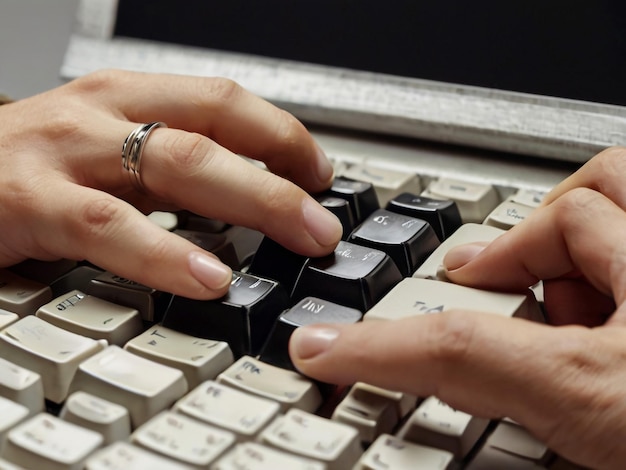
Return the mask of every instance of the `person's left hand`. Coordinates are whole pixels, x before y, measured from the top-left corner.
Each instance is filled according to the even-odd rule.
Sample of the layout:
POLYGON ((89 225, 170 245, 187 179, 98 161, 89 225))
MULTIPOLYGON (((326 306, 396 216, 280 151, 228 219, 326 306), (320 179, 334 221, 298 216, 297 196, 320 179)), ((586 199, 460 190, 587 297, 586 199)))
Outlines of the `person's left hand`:
POLYGON ((0 107, 0 266, 9 266, 28 258, 47 260, 62 258, 85 260, 121 276, 160 290, 198 299, 215 298, 227 292, 233 272, 212 255, 179 236, 159 228, 142 214, 161 209, 187 209, 197 214, 258 230, 294 251, 313 257, 330 253, 342 235, 341 223, 305 191, 318 192, 330 186, 334 169, 303 125, 290 115, 226 79, 147 74, 118 71, 102 71, 87 75, 49 92, 0 107), (140 170, 142 188, 136 189, 130 173, 122 168, 121 150, 126 137, 142 123, 164 121, 168 127, 155 129, 146 140, 140 170), (264 162, 271 171, 262 170, 238 157, 239 153, 264 162))

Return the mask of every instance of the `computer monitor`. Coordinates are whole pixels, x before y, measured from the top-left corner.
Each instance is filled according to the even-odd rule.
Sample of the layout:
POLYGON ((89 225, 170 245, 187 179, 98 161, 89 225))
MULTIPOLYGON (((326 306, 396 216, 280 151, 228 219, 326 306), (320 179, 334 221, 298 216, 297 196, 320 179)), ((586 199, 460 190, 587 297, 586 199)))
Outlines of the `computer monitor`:
POLYGON ((626 105, 626 3, 620 0, 527 0, 519 1, 481 0, 474 2, 463 0, 394 0, 374 1, 352 0, 217 0, 119 0, 114 35, 232 51, 409 77, 621 105, 626 105))

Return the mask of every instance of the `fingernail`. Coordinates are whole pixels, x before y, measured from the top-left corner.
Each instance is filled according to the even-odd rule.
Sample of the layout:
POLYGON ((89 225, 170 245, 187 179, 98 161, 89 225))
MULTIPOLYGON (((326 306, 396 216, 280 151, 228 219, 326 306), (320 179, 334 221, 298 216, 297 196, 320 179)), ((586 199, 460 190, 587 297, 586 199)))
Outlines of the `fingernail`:
POLYGON ((340 222, 338 218, 311 198, 305 198, 302 204, 302 209, 305 227, 312 237, 322 246, 328 246, 336 244, 340 240, 343 230, 340 222))
POLYGON ((223 288, 229 284, 232 280, 232 270, 217 259, 200 252, 192 252, 189 256, 189 267, 192 274, 198 281, 210 289, 218 290, 223 288))
POLYGON ((339 335, 339 331, 335 329, 327 327, 310 326, 297 328, 292 334, 290 342, 290 351, 300 360, 310 359, 328 350, 339 335))
POLYGON ((331 182, 333 178, 334 174, 334 169, 331 163, 322 149, 317 145, 317 174, 318 178, 323 184, 327 184, 331 182))
POLYGON ((470 244, 460 245, 451 249, 445 256, 443 260, 443 263, 447 271, 452 271, 460 268, 465 265, 483 251, 486 245, 475 244, 470 244))

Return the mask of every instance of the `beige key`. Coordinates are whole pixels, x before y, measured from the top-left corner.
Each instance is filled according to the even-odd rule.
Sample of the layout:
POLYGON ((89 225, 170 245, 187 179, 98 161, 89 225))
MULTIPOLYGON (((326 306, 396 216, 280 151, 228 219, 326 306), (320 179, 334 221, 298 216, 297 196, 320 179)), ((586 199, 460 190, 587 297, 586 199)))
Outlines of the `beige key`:
POLYGON ((369 447, 352 470, 412 470, 416 469, 425 470, 451 470, 456 468, 453 456, 450 452, 405 441, 401 439, 384 433, 369 447))
POLYGON ((27 470, 23 467, 19 466, 8 461, 2 458, 0 458, 0 470, 27 470))
POLYGON ((169 407, 186 393, 188 389, 186 381, 181 371, 151 361, 133 354, 117 346, 113 345, 81 363, 71 384, 70 392, 83 391, 92 394, 123 406, 128 409, 133 427, 137 427, 159 412, 169 407))
POLYGON ((359 430, 361 442, 372 443, 380 434, 390 433, 405 416, 412 411, 417 400, 415 396, 387 390, 360 382, 353 385, 348 393, 334 410, 332 419, 348 424, 359 430))
POLYGON ((298 409, 292 408, 284 415, 277 417, 259 436, 259 442, 281 450, 324 462, 330 470, 336 469, 341 470, 349 468, 356 463, 362 453, 357 430, 350 426, 315 415, 298 409))
POLYGON ((184 374, 190 389, 195 387, 204 381, 213 379, 234 362, 233 355, 228 343, 200 338, 188 335, 159 325, 155 325, 131 340, 123 347, 128 351, 159 363, 181 370, 184 374))
POLYGON ((516 193, 511 196, 511 200, 515 202, 529 207, 536 208, 541 204, 548 192, 549 191, 545 191, 520 188, 516 193))
POLYGON ((280 451, 257 443, 247 442, 238 445, 215 463, 211 466, 211 470, 313 470, 325 470, 327 467, 323 463, 280 451))
POLYGON ((149 220, 156 224, 158 226, 164 229, 169 231, 173 231, 177 228, 178 224, 178 216, 174 213, 170 212, 158 211, 153 211, 147 216, 149 220))
POLYGON ((29 416, 30 410, 24 406, 20 404, 0 396, 0 449, 8 431, 29 416))
POLYGON ((280 410, 280 406, 277 402, 254 395, 211 381, 207 381, 197 387, 178 401, 173 408, 176 411, 196 419, 225 429, 234 433, 239 440, 251 439, 276 417, 280 410))
POLYGON ((94 340, 59 328, 35 316, 31 315, 23 318, 4 329, 0 331, 0 357, 10 357, 12 362, 39 374, 42 378, 45 398, 57 403, 63 402, 67 396, 70 383, 80 363, 84 360, 100 351, 106 347, 106 342, 101 340, 94 340))
POLYGON ((296 408, 313 412, 321 405, 322 399, 318 388, 312 381, 295 372, 279 368, 262 362, 249 356, 244 356, 217 377, 217 381, 235 388, 273 400, 279 403, 283 412, 290 408, 296 408))
POLYGON ((419 315, 433 314, 453 309, 460 309, 491 313, 508 317, 516 317, 536 321, 542 321, 543 317, 538 302, 530 290, 527 295, 487 291, 436 280, 415 278, 405 278, 364 315, 363 321, 382 320, 394 320, 419 315))
POLYGON ((552 454, 546 445, 537 439, 521 426, 513 421, 504 418, 497 426, 487 439, 485 445, 522 458, 534 461, 538 463, 544 463, 548 461, 552 454))
POLYGON ((144 329, 142 319, 139 313, 136 309, 115 304, 107 301, 84 293, 78 290, 74 290, 55 299, 39 308, 36 315, 46 321, 66 330, 94 339, 104 339, 110 344, 122 345, 131 338, 141 333, 144 329))
POLYGON ((82 470, 84 462, 88 456, 102 445, 102 436, 97 433, 64 421, 47 413, 40 413, 15 427, 9 432, 3 453, 3 457, 12 462, 29 469, 64 470, 82 470))
POLYGON ((467 243, 478 242, 490 242, 507 231, 501 229, 482 224, 469 223, 461 226, 448 238, 442 242, 420 267, 416 271, 412 277, 431 279, 447 280, 443 268, 443 260, 448 251, 453 247, 467 243))
POLYGON ((136 430, 131 436, 131 442, 154 452, 189 465, 204 468, 220 456, 235 443, 235 435, 229 432, 197 421, 184 415, 174 413, 169 411, 165 411, 155 416, 136 430))
POLYGON ((105 272, 91 280, 87 288, 87 293, 114 303, 137 309, 145 321, 152 322, 160 320, 156 316, 160 303, 165 299, 170 297, 161 292, 128 279, 118 276, 110 272, 105 272))
POLYGON ((130 417, 127 409, 122 406, 84 392, 78 391, 73 393, 67 398, 59 415, 60 418, 64 420, 99 433, 103 436, 105 446, 115 441, 127 439, 131 433, 131 428, 130 417))
POLYGON ((534 208, 518 203, 509 198, 497 206, 486 218, 483 223, 486 225, 493 226, 504 230, 508 230, 524 220, 534 211, 534 208))
POLYGON ((43 411, 45 407, 43 383, 39 374, 8 361, 0 357, 0 396, 4 397, 10 400, 23 405, 30 410, 31 415, 43 411))
POLYGON ((421 403, 399 432, 398 437, 411 442, 441 449, 451 452, 458 460, 465 457, 483 434, 489 424, 489 420, 475 417, 461 411, 454 409, 435 397, 429 397, 421 403))
POLYGON ((7 310, 0 309, 0 330, 13 323, 19 319, 19 317, 16 313, 7 311, 7 310))
POLYGON ((422 190, 421 184, 418 174, 402 171, 398 171, 374 166, 370 164, 354 164, 342 171, 342 176, 356 180, 368 182, 373 184, 381 207, 384 207, 392 199, 402 193, 406 192, 419 195, 422 190))
POLYGON ((128 443, 121 441, 113 444, 96 452, 86 461, 85 470, 189 470, 193 468, 187 465, 174 461, 128 443))
POLYGON ((420 195, 436 199, 450 200, 454 200, 456 203, 462 218, 465 223, 481 223, 486 217, 500 202, 500 198, 496 190, 493 186, 487 184, 477 183, 444 177, 431 181, 427 188, 420 195))
POLYGON ((5 269, 0 269, 0 308, 4 309, 17 314, 21 317, 32 314, 42 305, 50 301, 52 297, 51 289, 46 285, 21 277, 5 269))

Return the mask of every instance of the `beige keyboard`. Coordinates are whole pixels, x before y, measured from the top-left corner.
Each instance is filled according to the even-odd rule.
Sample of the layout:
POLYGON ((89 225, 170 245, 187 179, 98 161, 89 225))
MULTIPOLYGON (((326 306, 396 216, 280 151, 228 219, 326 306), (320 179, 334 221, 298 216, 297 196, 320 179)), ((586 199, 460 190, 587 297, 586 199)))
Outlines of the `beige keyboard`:
POLYGON ((343 389, 317 382, 296 372, 287 354, 288 337, 297 326, 322 321, 390 321, 407 316, 436 314, 449 308, 467 307, 499 315, 542 321, 541 296, 493 293, 450 284, 441 273, 441 259, 450 246, 474 240, 491 240, 526 218, 538 205, 549 188, 479 181, 456 174, 435 174, 425 165, 423 172, 378 165, 375 159, 335 159, 337 178, 332 190, 318 198, 343 221, 345 237, 330 258, 309 259, 290 253, 252 230, 230 226, 186 213, 155 213, 148 216, 156 223, 222 255, 235 271, 227 298, 202 302, 173 296, 140 285, 87 264, 67 261, 48 263, 30 261, 0 272, 0 469, 245 469, 256 470, 297 469, 428 469, 575 469, 512 420, 489 421, 454 409, 434 396, 418 397, 361 383, 343 389))

